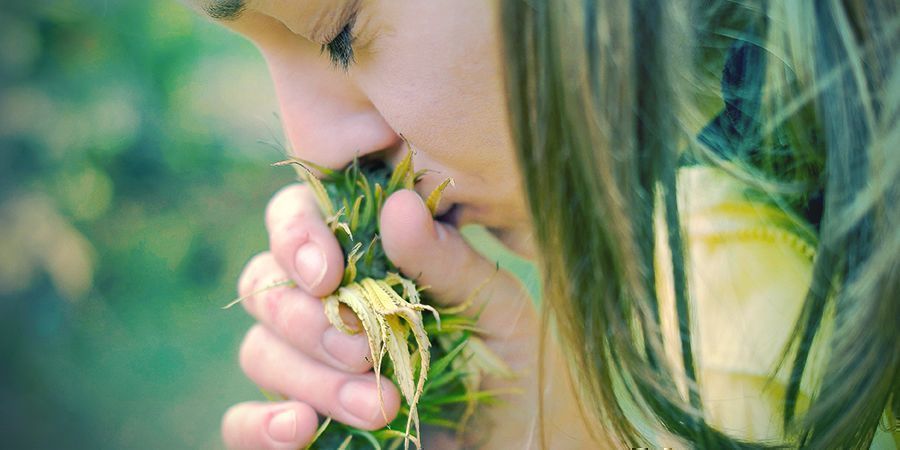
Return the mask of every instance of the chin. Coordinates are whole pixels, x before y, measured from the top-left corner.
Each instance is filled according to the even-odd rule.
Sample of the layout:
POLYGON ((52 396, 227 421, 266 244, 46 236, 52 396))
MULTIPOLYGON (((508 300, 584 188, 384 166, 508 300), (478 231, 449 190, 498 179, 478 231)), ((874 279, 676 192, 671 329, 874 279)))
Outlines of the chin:
POLYGON ((507 224, 502 224, 495 220, 480 207, 461 203, 450 203, 446 207, 440 208, 436 220, 457 228, 470 224, 483 226, 505 246, 515 253, 522 257, 530 260, 534 259, 535 253, 532 235, 529 228, 522 225, 528 221, 521 221, 514 226, 507 224))
POLYGON ((505 229, 487 228, 502 244, 521 257, 534 262, 536 255, 535 245, 531 233, 521 229, 505 229))

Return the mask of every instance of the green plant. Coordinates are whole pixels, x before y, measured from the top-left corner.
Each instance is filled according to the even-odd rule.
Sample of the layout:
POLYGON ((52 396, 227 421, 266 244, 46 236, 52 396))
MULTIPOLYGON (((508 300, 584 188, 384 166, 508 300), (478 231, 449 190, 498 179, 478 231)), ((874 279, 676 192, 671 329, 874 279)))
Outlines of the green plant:
MULTIPOLYGON (((394 171, 378 162, 356 160, 344 170, 332 170, 295 158, 275 165, 293 165, 299 177, 313 189, 324 217, 339 241, 346 257, 345 271, 340 289, 323 300, 328 318, 335 327, 349 335, 360 331, 345 324, 338 312, 343 304, 356 314, 367 337, 375 373, 385 375, 398 385, 404 401, 399 414, 386 428, 372 432, 357 429, 326 419, 309 448, 326 449, 398 448, 401 444, 408 448, 410 442, 420 448, 420 424, 432 425, 454 431, 460 437, 477 405, 496 401, 494 393, 479 390, 481 377, 486 373, 510 377, 509 370, 487 348, 478 336, 477 318, 460 314, 471 307, 471 299, 456 307, 442 309, 430 302, 425 288, 400 275, 396 267, 387 259, 380 243, 378 218, 385 199, 399 189, 412 189, 425 171, 414 171, 411 150, 394 171), (321 174, 321 179, 312 174, 314 169, 321 174)), ((454 182, 448 178, 424 200, 432 215, 436 211, 443 190, 454 182)))

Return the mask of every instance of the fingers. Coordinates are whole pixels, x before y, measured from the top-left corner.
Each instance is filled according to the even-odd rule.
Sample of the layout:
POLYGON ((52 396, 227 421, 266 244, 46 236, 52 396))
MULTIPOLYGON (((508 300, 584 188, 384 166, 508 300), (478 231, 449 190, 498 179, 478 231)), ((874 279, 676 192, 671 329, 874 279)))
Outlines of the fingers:
POLYGON ((222 437, 227 447, 234 450, 277 449, 295 449, 306 445, 312 438, 317 428, 317 415, 310 406, 300 402, 291 401, 276 403, 247 402, 233 406, 224 415, 222 423, 222 437))
MULTIPOLYGON (((246 266, 239 282, 239 295, 245 298, 242 304, 249 313, 271 330, 297 349, 335 368, 354 373, 363 373, 373 367, 368 357, 370 350, 364 333, 348 335, 331 326, 325 314, 322 301, 304 292, 300 289, 284 286, 265 289, 285 279, 287 275, 271 253, 266 252, 256 256, 246 266)), ((355 317, 351 320, 345 320, 349 325, 356 321, 355 317)))
POLYGON ((292 279, 312 295, 322 297, 330 294, 337 289, 343 275, 344 267, 344 259, 339 243, 322 217, 314 196, 307 185, 294 184, 281 189, 271 200, 266 211, 266 225, 270 240, 270 248, 276 259, 292 279))
MULTIPOLYGON (((374 374, 350 374, 321 363, 292 348, 263 326, 255 325, 248 333, 240 350, 240 362, 243 370, 256 384, 265 389, 280 393, 308 404, 320 413, 354 427, 371 430, 384 427, 387 423, 381 409, 376 381, 374 374)), ((398 390, 390 381, 382 376, 381 385, 383 391, 384 409, 388 420, 392 420, 398 412, 400 399, 398 390)))
POLYGON ((532 314, 530 300, 518 281, 505 272, 497 272, 495 265, 482 257, 469 246, 454 227, 435 221, 419 195, 412 191, 405 190, 396 192, 387 199, 381 214, 381 232, 383 245, 387 255, 401 270, 406 276, 414 278, 419 284, 430 286, 428 292, 439 302, 452 305, 464 302, 477 292, 472 310, 482 312, 478 323, 494 329, 502 329, 521 319, 521 314, 532 314))

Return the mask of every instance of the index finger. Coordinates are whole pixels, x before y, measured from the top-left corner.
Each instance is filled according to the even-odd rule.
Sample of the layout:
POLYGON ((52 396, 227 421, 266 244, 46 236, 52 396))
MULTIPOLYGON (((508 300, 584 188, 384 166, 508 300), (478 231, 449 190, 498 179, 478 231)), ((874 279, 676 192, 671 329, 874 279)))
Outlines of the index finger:
POLYGON ((273 196, 266 209, 266 226, 269 234, 270 250, 280 265, 298 285, 312 295, 322 297, 329 295, 338 288, 344 272, 344 255, 336 238, 322 216, 314 195, 308 185, 292 184, 282 189, 273 196))

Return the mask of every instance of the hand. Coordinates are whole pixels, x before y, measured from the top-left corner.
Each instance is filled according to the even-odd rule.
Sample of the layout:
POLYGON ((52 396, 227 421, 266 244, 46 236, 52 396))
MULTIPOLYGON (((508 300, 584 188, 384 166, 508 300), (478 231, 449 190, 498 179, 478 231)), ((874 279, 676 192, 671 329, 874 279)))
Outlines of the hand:
MULTIPOLYGON (((257 255, 245 267, 238 284, 239 295, 247 297, 242 303, 246 310, 260 322, 247 333, 240 351, 240 363, 247 376, 263 389, 284 395, 291 400, 276 403, 254 402, 243 403, 230 408, 223 418, 222 434, 227 447, 238 449, 277 449, 302 447, 311 439, 317 426, 317 412, 359 428, 378 429, 385 425, 378 401, 375 379, 367 359, 369 348, 364 335, 346 335, 333 328, 326 318, 320 298, 337 289, 344 270, 343 255, 337 241, 321 216, 313 194, 306 186, 292 185, 277 193, 266 208, 266 225, 270 240, 270 251, 257 255), (258 292, 283 280, 293 280, 298 287, 283 286, 258 292)), ((391 383, 383 382, 385 411, 394 416, 399 408, 399 393, 391 383)))
MULTIPOLYGON (((368 343, 363 335, 348 336, 333 328, 326 319, 320 298, 336 290, 343 272, 343 256, 337 242, 321 216, 311 192, 304 186, 292 185, 277 193, 267 209, 266 223, 270 238, 270 251, 257 256, 246 267, 239 283, 239 295, 249 296, 242 304, 260 322, 249 331, 242 346, 240 360, 244 372, 262 388, 282 394, 292 400, 273 403, 250 402, 231 407, 223 419, 223 436, 229 448, 297 448, 307 444, 317 428, 316 412, 362 429, 378 429, 387 424, 379 406, 375 380, 368 357, 368 343), (298 288, 278 287, 250 296, 257 291, 287 278, 296 281, 298 288)), ((512 380, 485 378, 483 388, 518 392, 500 396, 503 403, 480 412, 467 446, 478 443, 488 448, 537 448, 537 353, 539 334, 537 314, 519 282, 506 273, 495 274, 495 266, 468 247, 454 226, 434 221, 418 195, 410 191, 399 191, 386 200, 381 217, 382 241, 387 255, 405 275, 430 288, 429 295, 444 306, 461 303, 488 279, 469 311, 482 311, 477 325, 488 333, 484 342, 520 376, 512 380)), ((564 374, 556 377, 552 370, 544 376, 554 384, 551 394, 544 394, 550 443, 566 445, 553 437, 568 434, 571 445, 584 445, 584 431, 576 417, 577 410, 564 374)), ((400 396, 394 384, 383 381, 385 408, 389 421, 395 417, 399 408, 400 396)), ((452 439, 425 435, 425 448, 447 448, 452 439)), ((552 346, 545 366, 559 369, 552 346)))

